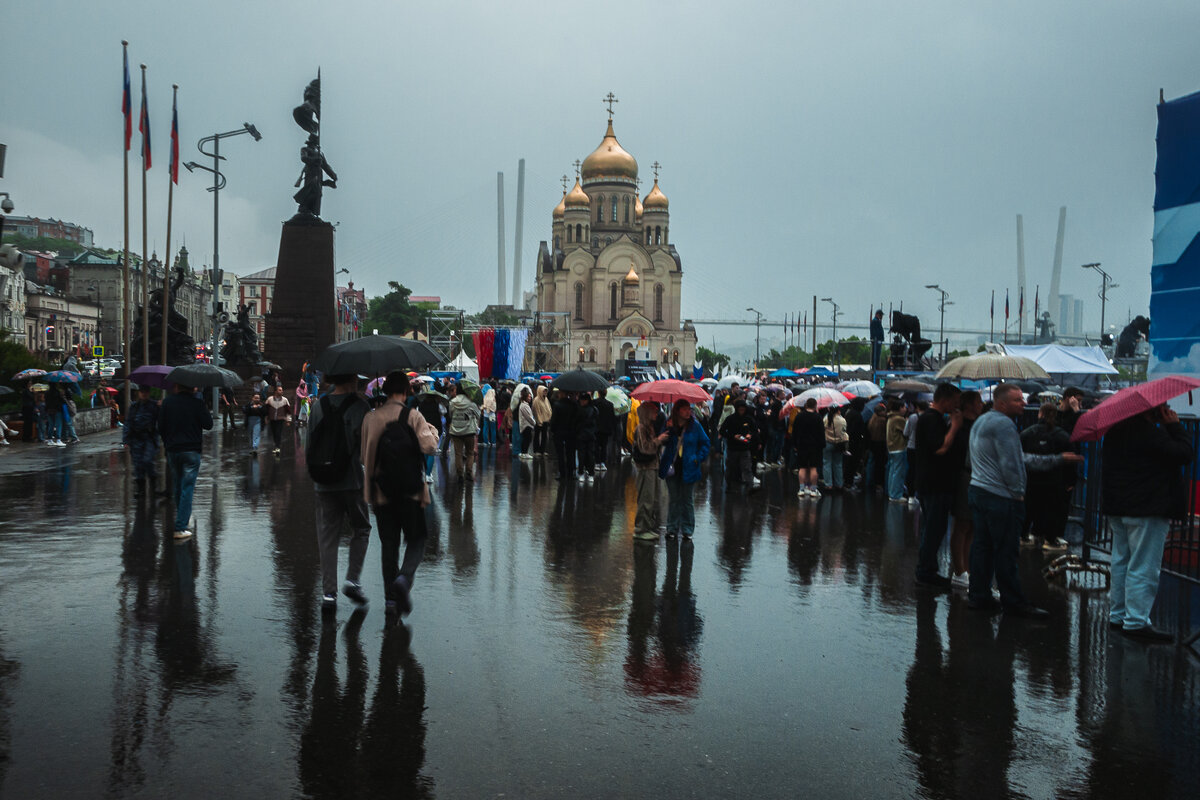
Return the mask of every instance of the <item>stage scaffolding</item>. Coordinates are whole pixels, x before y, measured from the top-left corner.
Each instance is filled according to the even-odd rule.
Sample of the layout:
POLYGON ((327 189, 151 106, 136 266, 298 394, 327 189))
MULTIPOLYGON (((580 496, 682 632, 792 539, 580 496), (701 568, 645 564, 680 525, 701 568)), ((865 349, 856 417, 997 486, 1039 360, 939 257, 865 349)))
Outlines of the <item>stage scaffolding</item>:
POLYGON ((457 356, 463 340, 480 330, 503 328, 528 331, 521 371, 560 372, 569 367, 570 312, 533 312, 519 315, 515 324, 503 325, 484 325, 467 322, 465 312, 460 311, 440 310, 431 312, 426 320, 426 334, 429 346, 437 352, 445 366, 457 356))

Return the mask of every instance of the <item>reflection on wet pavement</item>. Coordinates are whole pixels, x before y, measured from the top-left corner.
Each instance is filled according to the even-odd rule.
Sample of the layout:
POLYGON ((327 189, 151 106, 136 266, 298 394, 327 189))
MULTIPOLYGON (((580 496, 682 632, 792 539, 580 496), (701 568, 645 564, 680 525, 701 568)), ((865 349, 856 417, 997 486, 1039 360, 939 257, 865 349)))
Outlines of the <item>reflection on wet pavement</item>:
POLYGON ((210 437, 196 496, 197 537, 178 544, 169 537, 169 504, 138 508, 122 453, 109 436, 53 454, 13 448, 0 457, 0 490, 8 511, 0 521, 0 793, 6 797, 246 796, 363 797, 684 797, 1192 797, 1200 775, 1198 660, 1173 646, 1147 645, 1109 634, 1103 590, 1067 590, 1041 581, 1041 553, 1023 553, 1023 578, 1033 598, 1055 615, 1048 625, 978 615, 959 596, 933 595, 914 589, 915 512, 854 494, 797 501, 793 476, 769 472, 755 495, 723 494, 718 475, 698 487, 696 540, 632 543, 633 480, 627 463, 587 486, 556 483, 551 463, 511 461, 506 452, 483 450, 476 484, 447 483, 443 462, 428 513, 430 541, 406 626, 384 632, 378 542, 372 542, 363 581, 373 605, 322 619, 311 484, 294 444, 279 457, 249 456, 241 429, 210 437))

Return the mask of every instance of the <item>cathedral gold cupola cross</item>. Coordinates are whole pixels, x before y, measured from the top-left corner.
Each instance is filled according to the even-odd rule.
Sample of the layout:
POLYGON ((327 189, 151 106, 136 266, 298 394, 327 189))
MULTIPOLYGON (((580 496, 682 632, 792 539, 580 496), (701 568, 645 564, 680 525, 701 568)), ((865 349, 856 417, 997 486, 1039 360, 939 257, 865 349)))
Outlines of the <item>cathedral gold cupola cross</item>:
POLYGON ((567 191, 567 186, 569 181, 569 177, 565 174, 561 177, 561 181, 564 193, 567 191))
POLYGON ((655 181, 657 182, 659 175, 659 171, 661 166, 656 160, 652 165, 652 169, 654 173, 655 181))
POLYGON ((580 173, 581 161, 577 158, 576 161, 572 163, 575 168, 576 177, 578 180, 580 173))
POLYGON ((611 121, 613 116, 613 104, 619 102, 615 95, 610 91, 603 101, 608 107, 609 122, 611 121))

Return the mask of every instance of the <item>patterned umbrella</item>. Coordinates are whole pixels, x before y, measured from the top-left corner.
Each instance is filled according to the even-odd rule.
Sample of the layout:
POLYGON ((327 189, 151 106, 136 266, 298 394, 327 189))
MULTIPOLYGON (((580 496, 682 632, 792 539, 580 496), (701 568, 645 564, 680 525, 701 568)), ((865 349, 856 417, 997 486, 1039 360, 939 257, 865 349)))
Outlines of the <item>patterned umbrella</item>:
POLYGON ((45 373, 43 379, 48 383, 64 383, 79 384, 82 379, 80 373, 67 370, 60 370, 45 373))
POLYGON ((1033 360, 1024 357, 991 353, 978 353, 970 356, 956 358, 947 363, 936 375, 937 380, 971 379, 1008 380, 1039 379, 1049 381, 1051 376, 1033 360))
POLYGON ((607 390, 606 397, 609 402, 613 404, 615 414, 620 415, 629 412, 631 405, 630 397, 626 392, 616 387, 611 387, 607 390))
POLYGON ((796 395, 785 404, 784 410, 790 407, 803 408, 811 397, 816 399, 818 409, 824 409, 830 406, 844 406, 850 402, 843 393, 827 387, 816 387, 796 395))
POLYGON ((13 380, 22 380, 41 377, 46 375, 46 371, 40 369, 33 368, 22 371, 13 376, 13 380))

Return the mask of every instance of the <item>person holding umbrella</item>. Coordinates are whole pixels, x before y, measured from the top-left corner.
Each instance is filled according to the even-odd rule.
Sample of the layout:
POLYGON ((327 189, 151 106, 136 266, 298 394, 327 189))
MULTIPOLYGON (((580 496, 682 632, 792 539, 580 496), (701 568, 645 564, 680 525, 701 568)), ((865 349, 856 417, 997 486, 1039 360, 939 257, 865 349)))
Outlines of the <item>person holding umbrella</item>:
POLYGON ((449 388, 450 401, 448 415, 447 431, 454 449, 455 471, 459 481, 474 481, 474 466, 476 439, 479 429, 480 410, 465 393, 460 391, 458 386, 452 384, 449 388))
POLYGON ((147 481, 151 495, 156 494, 156 483, 155 458, 158 447, 158 426, 159 406, 150 396, 150 386, 142 384, 137 387, 137 400, 132 404, 128 418, 128 424, 122 428, 122 444, 129 449, 134 469, 135 483, 134 497, 145 497, 147 481))
POLYGON ((709 439, 703 428, 694 418, 690 402, 682 398, 675 401, 664 432, 668 435, 659 462, 659 476, 665 479, 668 493, 667 537, 672 538, 679 535, 691 540, 695 527, 694 502, 694 486, 701 478, 701 463, 708 457, 710 449, 709 439))
POLYGON ((638 420, 633 437, 632 459, 635 467, 635 485, 637 493, 637 508, 634 526, 634 539, 641 541, 654 541, 658 539, 659 518, 663 483, 657 472, 662 448, 669 438, 668 434, 660 431, 662 425, 658 402, 647 401, 638 405, 638 420))
POLYGON ((175 539, 186 539, 194 534, 191 516, 194 488, 201 463, 202 431, 213 429, 213 419, 205 402, 198 396, 194 387, 176 383, 174 393, 164 400, 158 418, 158 430, 167 453, 167 460, 171 473, 176 513, 174 522, 173 535, 175 539))
POLYGON ((1169 632, 1152 626, 1150 616, 1157 592, 1165 542, 1171 520, 1187 514, 1186 488, 1182 468, 1193 460, 1194 453, 1187 434, 1174 411, 1164 404, 1117 423, 1104 434, 1102 449, 1102 509, 1113 532, 1109 624, 1131 638, 1162 641, 1174 640, 1169 632))

